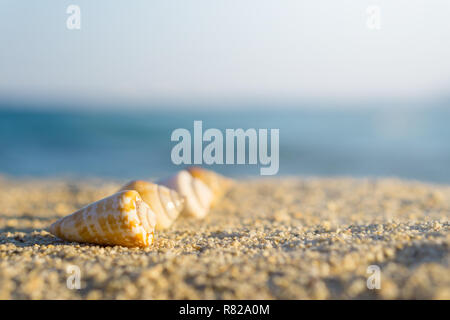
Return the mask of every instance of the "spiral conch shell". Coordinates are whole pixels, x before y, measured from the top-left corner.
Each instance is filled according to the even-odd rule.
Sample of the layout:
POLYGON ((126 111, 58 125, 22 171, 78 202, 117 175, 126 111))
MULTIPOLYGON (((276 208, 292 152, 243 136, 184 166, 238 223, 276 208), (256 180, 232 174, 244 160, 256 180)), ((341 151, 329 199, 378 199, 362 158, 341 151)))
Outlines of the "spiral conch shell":
POLYGON ((187 170, 193 177, 201 180, 210 188, 214 195, 213 204, 214 204, 229 190, 233 183, 233 180, 232 180, 213 171, 194 166, 187 169, 187 170))
POLYGON ((184 206, 184 198, 179 195, 176 191, 169 189, 164 186, 158 185, 150 182, 139 180, 130 182, 120 190, 134 190, 138 192, 142 198, 155 214, 156 216, 156 230, 160 230, 169 228, 180 213, 184 206))
POLYGON ((50 232, 59 238, 70 241, 82 242, 105 245, 118 245, 130 247, 146 247, 152 244, 154 236, 154 230, 156 222, 156 217, 150 208, 141 198, 137 191, 129 190, 119 192, 111 196, 91 204, 68 216, 61 218, 50 226, 50 232))
POLYGON ((181 170, 175 175, 167 180, 160 182, 160 184, 164 185, 176 191, 185 198, 185 205, 182 214, 200 219, 204 218, 208 213, 214 197, 213 193, 207 185, 199 179, 195 178, 186 170, 181 170))

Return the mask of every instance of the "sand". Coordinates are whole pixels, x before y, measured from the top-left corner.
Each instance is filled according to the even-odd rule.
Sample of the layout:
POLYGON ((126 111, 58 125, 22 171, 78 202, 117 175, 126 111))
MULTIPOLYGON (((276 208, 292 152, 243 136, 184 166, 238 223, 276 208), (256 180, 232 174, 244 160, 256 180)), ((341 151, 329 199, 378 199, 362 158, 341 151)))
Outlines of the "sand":
POLYGON ((450 261, 449 248, 450 186, 435 185, 392 179, 308 178, 257 179, 240 181, 203 221, 180 217, 170 230, 157 233, 154 245, 146 249, 100 246, 65 242, 54 237, 45 229, 58 218, 116 191, 124 181, 17 180, 0 177, 0 298, 5 299, 362 299, 450 299, 450 261), (366 282, 370 274, 366 269, 371 265, 378 265, 381 276, 380 289, 368 289, 366 282), (68 289, 69 266, 80 269, 80 289, 68 289))

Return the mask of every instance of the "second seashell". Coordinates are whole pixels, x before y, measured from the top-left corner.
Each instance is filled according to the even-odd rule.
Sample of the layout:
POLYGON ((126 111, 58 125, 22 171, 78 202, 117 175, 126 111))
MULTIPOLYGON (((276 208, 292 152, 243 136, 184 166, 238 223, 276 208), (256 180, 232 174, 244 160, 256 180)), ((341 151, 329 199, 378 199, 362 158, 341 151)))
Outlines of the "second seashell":
POLYGON ((188 216, 191 216, 200 219, 204 218, 209 212, 210 207, 213 200, 213 193, 207 185, 199 179, 195 178, 186 170, 182 170, 170 178, 159 183, 176 191, 185 198, 185 205, 182 213, 188 216))
POLYGON ((154 232, 156 221, 155 215, 150 208, 141 198, 137 191, 128 190, 119 192, 111 196, 91 204, 79 210, 68 216, 61 218, 50 226, 49 231, 54 235, 64 240, 105 245, 118 245, 130 247, 146 247, 152 244, 154 236, 154 232))
POLYGON ((129 183, 121 188, 121 190, 134 190, 138 192, 142 198, 156 215, 156 230, 162 230, 170 227, 183 209, 185 199, 177 193, 177 192, 166 187, 149 182, 140 180, 136 180, 129 183))
POLYGON ((211 170, 209 170, 196 166, 192 166, 186 169, 193 177, 201 180, 210 188, 214 195, 213 204, 217 203, 229 189, 233 185, 234 181, 211 170))

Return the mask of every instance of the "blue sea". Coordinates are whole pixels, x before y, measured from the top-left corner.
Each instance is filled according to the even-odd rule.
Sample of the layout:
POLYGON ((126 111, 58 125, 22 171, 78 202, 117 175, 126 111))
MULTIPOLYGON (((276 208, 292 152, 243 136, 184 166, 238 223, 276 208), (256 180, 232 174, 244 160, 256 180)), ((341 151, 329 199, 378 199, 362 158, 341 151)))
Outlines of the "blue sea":
MULTIPOLYGON (((310 108, 283 110, 272 108, 234 109, 227 111, 202 110, 196 111, 186 109, 162 111, 117 110, 111 111, 100 110, 61 111, 55 110, 37 111, 8 108, 0 109, 0 174, 22 177, 101 177, 127 179, 166 176, 181 168, 171 163, 171 149, 176 143, 170 140, 172 130, 179 128, 185 128, 193 132, 193 120, 203 120, 203 130, 210 128, 224 129, 275 128, 280 130, 280 165, 278 175, 325 176, 352 176, 359 177, 372 176, 395 177, 450 184, 450 108, 437 107, 409 108, 310 108)), ((260 173, 258 165, 215 165, 214 170, 233 176, 256 176, 260 173)))

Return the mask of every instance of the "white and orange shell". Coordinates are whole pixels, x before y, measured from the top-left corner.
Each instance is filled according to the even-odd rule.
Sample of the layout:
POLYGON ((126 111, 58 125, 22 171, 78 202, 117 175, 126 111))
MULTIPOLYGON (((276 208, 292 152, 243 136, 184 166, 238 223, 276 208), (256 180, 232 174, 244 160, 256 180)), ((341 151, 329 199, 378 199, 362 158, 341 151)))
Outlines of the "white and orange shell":
POLYGON ((123 190, 134 190, 138 192, 141 197, 156 215, 156 230, 162 230, 170 227, 183 209, 184 205, 184 198, 177 193, 177 192, 166 187, 149 182, 140 180, 132 181, 120 189, 123 190))
POLYGON ((233 180, 228 178, 213 171, 205 169, 200 167, 193 166, 186 169, 194 178, 200 179, 203 182, 210 188, 214 195, 213 204, 218 203, 216 202, 221 199, 226 192, 230 189, 233 184, 233 180))
POLYGON ((193 177, 190 173, 185 170, 183 170, 167 180, 161 182, 160 184, 164 185, 176 191, 185 198, 185 205, 182 214, 200 219, 204 218, 208 214, 214 197, 213 193, 208 186, 199 179, 193 177))
POLYGON ((67 216, 60 219, 51 225, 49 230, 54 235, 64 240, 105 245, 118 245, 130 247, 146 247, 152 244, 154 236, 154 232, 156 221, 155 215, 150 208, 141 198, 138 192, 128 190, 119 192, 111 196, 91 204, 67 216))

